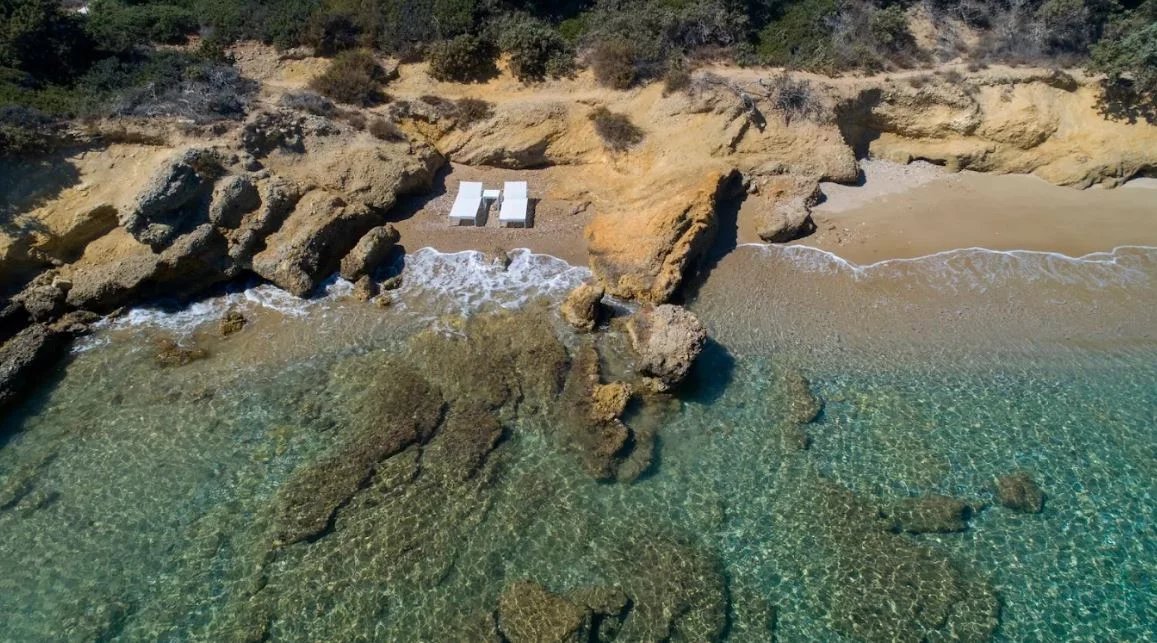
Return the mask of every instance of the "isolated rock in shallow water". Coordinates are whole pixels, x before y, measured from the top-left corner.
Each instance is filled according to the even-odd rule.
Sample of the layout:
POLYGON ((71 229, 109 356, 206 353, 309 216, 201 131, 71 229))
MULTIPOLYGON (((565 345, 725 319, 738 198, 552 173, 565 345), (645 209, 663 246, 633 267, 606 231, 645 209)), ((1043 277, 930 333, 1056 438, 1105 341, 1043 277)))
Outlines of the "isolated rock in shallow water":
POLYGON ((818 183, 814 178, 786 176, 775 176, 765 179, 755 187, 757 193, 749 197, 762 205, 755 217, 757 234, 764 242, 779 243, 791 241, 813 233, 816 228, 811 216, 811 208, 819 202, 822 196, 818 183))
POLYGON ((893 524, 893 529, 913 533, 946 533, 964 531, 972 514, 972 506, 968 503, 947 496, 931 495, 922 497, 905 499, 898 502, 885 512, 893 524))
POLYGON ((363 276, 354 283, 352 294, 354 298, 360 301, 367 302, 371 300, 379 294, 379 288, 377 283, 372 280, 369 276, 363 276))
POLYGON ((638 356, 637 370, 640 375, 654 379, 659 390, 668 390, 683 381, 706 343, 707 335, 705 328, 693 314, 680 306, 666 304, 655 307, 644 308, 630 317, 627 323, 627 329, 633 347, 638 356))
POLYGON ((211 149, 189 148, 177 154, 153 176, 149 183, 137 197, 135 203, 122 215, 121 223, 135 238, 156 250, 166 246, 185 230, 203 222, 204 213, 202 206, 217 177, 224 172, 219 158, 211 149))
POLYGON ((220 321, 219 326, 220 333, 223 337, 227 337, 241 331, 248 322, 248 321, 242 313, 234 309, 230 309, 225 314, 220 321))
POLYGON ((154 359, 159 366, 166 367, 176 367, 185 365, 208 357, 208 351, 197 347, 187 348, 181 346, 171 339, 162 339, 157 344, 154 359))
POLYGON ((566 298, 561 305, 560 312, 566 322, 580 330, 591 331, 596 327, 601 317, 601 301, 605 294, 605 289, 600 285, 593 285, 584 283, 576 287, 566 298))
POLYGON ((350 281, 356 281, 364 275, 368 274, 384 260, 400 239, 400 235, 394 226, 388 224, 374 228, 364 234, 357 244, 341 261, 340 273, 342 277, 350 281))
POLYGON ((528 581, 519 581, 504 590, 499 602, 498 623, 500 631, 512 643, 580 643, 590 640, 591 614, 589 610, 550 592, 539 584, 528 581))
POLYGON ((800 425, 810 424, 818 418, 823 409, 823 403, 813 392, 809 380, 799 371, 792 369, 784 375, 782 383, 785 388, 789 402, 788 413, 790 421, 800 425))
POLYGON ((48 368, 63 355, 67 347, 70 335, 56 330, 46 325, 41 324, 28 327, 11 338, 0 347, 0 407, 15 399, 27 386, 35 382, 37 372, 48 368))
POLYGON ((631 398, 632 390, 629 384, 622 382, 616 382, 608 384, 599 384, 594 387, 592 394, 592 402, 591 409, 594 421, 609 421, 621 418, 631 398))
POLYGON ((1043 510, 1044 494, 1032 478, 1025 471, 999 477, 996 482, 998 502, 1004 507, 1025 513, 1039 513, 1043 510))

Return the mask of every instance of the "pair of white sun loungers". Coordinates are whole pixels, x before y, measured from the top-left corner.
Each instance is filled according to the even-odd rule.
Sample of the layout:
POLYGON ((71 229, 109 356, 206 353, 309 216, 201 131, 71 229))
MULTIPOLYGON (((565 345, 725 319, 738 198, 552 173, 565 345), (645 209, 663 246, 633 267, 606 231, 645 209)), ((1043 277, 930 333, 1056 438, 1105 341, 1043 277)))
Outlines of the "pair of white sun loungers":
POLYGON ((457 225, 467 222, 477 225, 478 216, 484 211, 484 200, 497 200, 499 204, 499 225, 520 224, 525 227, 528 223, 529 200, 527 182, 505 182, 503 191, 485 191, 481 182, 464 182, 459 183, 459 191, 449 215, 452 224, 457 225))

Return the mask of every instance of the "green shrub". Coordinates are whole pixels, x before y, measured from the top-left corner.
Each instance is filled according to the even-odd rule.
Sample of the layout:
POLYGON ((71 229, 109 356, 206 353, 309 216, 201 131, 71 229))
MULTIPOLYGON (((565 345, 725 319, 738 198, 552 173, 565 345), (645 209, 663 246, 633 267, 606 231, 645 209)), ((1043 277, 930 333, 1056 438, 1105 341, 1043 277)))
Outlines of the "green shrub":
POLYGON ((171 4, 128 4, 115 0, 96 0, 89 5, 89 15, 86 28, 100 48, 106 51, 127 52, 142 44, 155 43, 176 44, 185 42, 188 36, 199 29, 199 20, 191 9, 171 4))
POLYGON ((309 26, 307 38, 318 56, 332 56, 344 51, 358 47, 362 31, 349 14, 324 12, 315 15, 309 26))
POLYGON ((598 42, 593 48, 590 55, 590 64, 596 80, 599 84, 613 89, 622 90, 628 89, 636 81, 637 75, 635 53, 633 46, 626 40, 617 38, 598 42))
POLYGON ((908 27, 908 19, 902 7, 898 5, 893 5, 886 8, 874 11, 869 15, 869 32, 875 46, 885 51, 895 53, 915 48, 915 40, 908 27))
POLYGON ((678 61, 674 61, 669 64, 663 79, 664 85, 664 96, 674 93, 684 91, 690 87, 692 78, 690 72, 684 63, 678 61))
POLYGON ((439 42, 431 46, 427 55, 430 73, 436 80, 458 82, 482 82, 498 74, 496 63, 498 48, 488 40, 471 35, 460 35, 450 40, 439 42))
POLYGON ((1133 118, 1139 113, 1152 123, 1157 115, 1157 1, 1151 0, 1134 16, 1121 19, 1111 25, 1105 37, 1093 47, 1089 70, 1107 75, 1106 92, 1102 106, 1111 112, 1133 118), (1145 10, 1153 12, 1146 15, 1145 10))
POLYGON ((364 49, 344 51, 333 59, 326 71, 311 81, 309 87, 320 94, 341 103, 365 106, 370 106, 381 102, 384 98, 381 89, 385 74, 372 53, 364 49))
POLYGON ((65 82, 84 70, 91 59, 92 42, 83 29, 83 22, 77 15, 63 12, 58 2, 51 0, 0 0, 0 67, 12 68, 32 75, 39 82, 65 82))
POLYGON ((570 45, 554 30, 547 25, 536 20, 524 19, 509 21, 501 27, 501 34, 498 43, 502 51, 510 56, 510 68, 515 77, 524 82, 540 81, 550 77, 558 78, 568 75, 572 72, 574 55, 570 45))
POLYGON ((0 156, 32 154, 51 150, 62 141, 62 129, 55 119, 44 113, 34 109, 12 105, 0 107, 0 156))
POLYGON ((834 58, 830 32, 826 25, 836 14, 839 7, 836 0, 802 0, 791 5, 779 19, 767 25, 759 34, 757 51, 767 64, 821 68, 833 66, 834 58))
POLYGON ((639 144, 644 139, 644 132, 630 121, 626 115, 612 112, 604 107, 598 107, 588 116, 593 122, 596 132, 608 148, 615 151, 624 151, 639 144))

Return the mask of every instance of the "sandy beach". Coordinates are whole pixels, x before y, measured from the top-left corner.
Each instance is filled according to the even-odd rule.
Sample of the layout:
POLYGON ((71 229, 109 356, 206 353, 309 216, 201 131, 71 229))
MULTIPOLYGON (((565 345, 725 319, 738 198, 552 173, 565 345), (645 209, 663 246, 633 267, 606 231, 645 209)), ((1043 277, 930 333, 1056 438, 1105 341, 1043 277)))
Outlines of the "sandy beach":
MULTIPOLYGON (((819 230, 799 243, 823 249, 860 264, 890 259, 922 256, 951 249, 977 247, 998 250, 1035 250, 1079 256, 1127 245, 1157 246, 1157 191, 1151 189, 1152 182, 1144 179, 1113 190, 1096 188, 1083 190, 1055 186, 1030 175, 990 175, 967 172, 952 174, 927 165, 903 166, 880 162, 865 163, 865 183, 859 187, 823 184, 827 200, 816 208, 813 215, 819 230)), ((741 242, 758 240, 740 222, 741 242)))

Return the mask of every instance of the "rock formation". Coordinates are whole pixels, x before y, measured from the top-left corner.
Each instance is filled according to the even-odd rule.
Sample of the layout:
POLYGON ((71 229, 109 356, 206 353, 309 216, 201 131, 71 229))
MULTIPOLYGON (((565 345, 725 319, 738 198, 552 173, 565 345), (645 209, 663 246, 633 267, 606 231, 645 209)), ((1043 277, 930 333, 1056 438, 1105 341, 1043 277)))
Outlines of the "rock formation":
POLYGON ((892 522, 894 530, 912 533, 946 533, 964 531, 967 527, 973 511, 971 505, 958 499, 937 495, 931 495, 922 497, 905 499, 894 503, 890 508, 886 508, 883 513, 892 522))
POLYGON ((602 316, 601 302, 605 294, 605 289, 599 285, 588 284, 584 283, 576 287, 566 298, 560 306, 560 312, 564 320, 577 329, 584 331, 592 331, 598 324, 602 316))
POLYGON ((363 276, 368 274, 382 262, 395 247, 400 238, 399 234, 393 226, 388 224, 384 226, 375 227, 362 236, 355 247, 342 259, 340 266, 340 273, 342 277, 350 281, 357 281, 363 276))
POLYGON ((1027 472, 1017 472, 1012 474, 999 477, 996 481, 997 499, 1002 506, 1023 513, 1039 513, 1043 510, 1045 495, 1027 472))
POLYGON ((632 347, 638 356, 636 370, 658 391, 669 390, 679 384, 687 375, 707 340, 706 330, 695 316, 684 308, 668 304, 644 308, 629 318, 626 325, 632 347))

